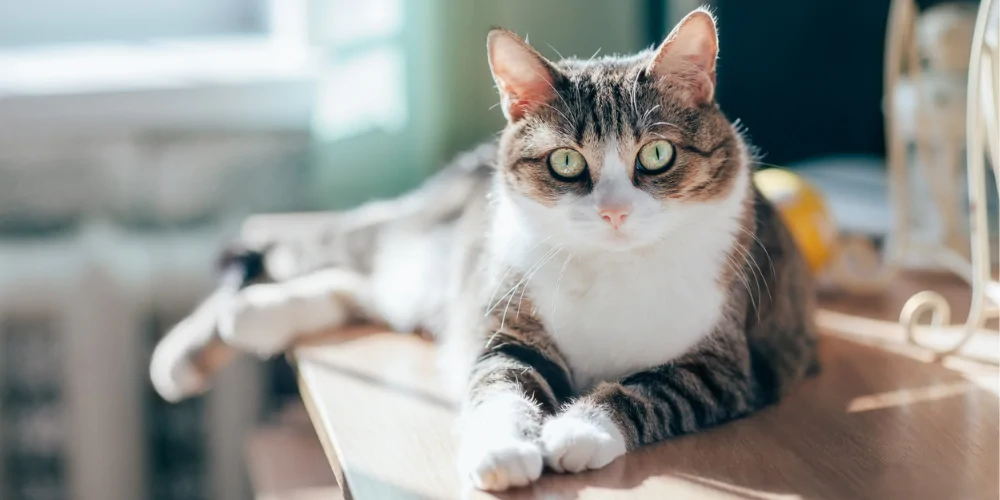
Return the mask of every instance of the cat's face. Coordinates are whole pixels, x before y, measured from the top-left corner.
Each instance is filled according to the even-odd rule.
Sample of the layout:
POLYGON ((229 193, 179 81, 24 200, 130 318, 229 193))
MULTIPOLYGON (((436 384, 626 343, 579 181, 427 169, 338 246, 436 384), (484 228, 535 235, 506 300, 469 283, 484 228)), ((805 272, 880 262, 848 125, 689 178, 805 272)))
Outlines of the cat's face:
POLYGON ((494 29, 489 38, 490 62, 508 124, 502 136, 499 162, 501 193, 518 214, 522 224, 572 247, 617 250, 637 248, 670 238, 678 228, 699 223, 701 217, 732 196, 746 197, 746 193, 734 193, 740 176, 746 174, 745 147, 737 132, 713 102, 717 46, 714 22, 709 14, 698 10, 679 24, 659 49, 631 57, 548 62, 511 32, 494 29))

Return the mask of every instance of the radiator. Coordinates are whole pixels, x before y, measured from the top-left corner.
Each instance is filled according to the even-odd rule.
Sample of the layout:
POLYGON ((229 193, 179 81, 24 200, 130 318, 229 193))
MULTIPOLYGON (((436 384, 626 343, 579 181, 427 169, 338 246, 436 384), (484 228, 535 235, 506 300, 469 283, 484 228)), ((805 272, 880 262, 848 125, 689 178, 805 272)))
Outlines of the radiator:
POLYGON ((184 315, 212 287, 213 261, 226 227, 209 226, 181 231, 132 233, 90 223, 78 231, 58 237, 0 239, 0 500, 133 500, 145 498, 161 500, 237 500, 251 497, 243 460, 244 439, 259 418, 264 398, 260 364, 245 358, 225 371, 208 395, 175 405, 163 402, 152 390, 148 376, 148 360, 157 338, 184 315))

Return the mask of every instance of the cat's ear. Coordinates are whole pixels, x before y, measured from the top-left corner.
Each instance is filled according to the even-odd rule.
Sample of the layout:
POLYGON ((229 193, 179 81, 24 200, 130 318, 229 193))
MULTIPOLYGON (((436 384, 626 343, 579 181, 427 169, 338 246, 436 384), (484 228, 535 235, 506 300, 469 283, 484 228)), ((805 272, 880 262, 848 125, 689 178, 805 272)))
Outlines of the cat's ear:
POLYGON ((661 79, 667 79, 687 89, 695 102, 701 104, 711 102, 713 98, 716 80, 716 61, 718 54, 718 40, 715 19, 705 8, 699 8, 689 14, 677 24, 657 50, 647 69, 650 74, 661 79))
POLYGON ((511 123, 519 121, 530 111, 557 98, 554 84, 557 73, 556 69, 552 64, 514 33, 505 29, 495 28, 489 32, 487 39, 488 59, 493 78, 499 90, 503 112, 511 123))

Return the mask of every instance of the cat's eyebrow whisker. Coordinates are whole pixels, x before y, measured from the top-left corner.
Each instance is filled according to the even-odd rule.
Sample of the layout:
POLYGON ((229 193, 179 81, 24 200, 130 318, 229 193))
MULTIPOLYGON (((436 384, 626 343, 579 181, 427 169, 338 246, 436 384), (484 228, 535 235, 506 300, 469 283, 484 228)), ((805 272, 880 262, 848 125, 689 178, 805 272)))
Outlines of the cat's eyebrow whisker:
MULTIPOLYGON (((631 92, 631 102, 634 114, 638 114, 638 109, 636 101, 637 99, 636 95, 637 91, 638 80, 642 72, 640 71, 636 71, 636 75, 633 81, 631 92)), ((645 116, 642 118, 645 119, 645 116)))
POLYGON ((647 127, 643 125, 641 124, 644 123, 651 113, 655 112, 656 110, 660 108, 660 105, 656 105, 646 111, 640 120, 640 127, 645 128, 647 127))
POLYGON ((679 130, 683 130, 684 129, 680 126, 676 124, 669 122, 664 122, 660 121, 662 122, 656 122, 649 125, 650 128, 660 126, 666 126, 675 128, 679 130))
MULTIPOLYGON (((547 84, 553 92, 568 109, 570 109, 569 105, 563 97, 547 78, 540 74, 536 71, 533 71, 536 76, 547 84)), ((569 121, 568 117, 566 121, 569 121)))
POLYGON ((568 126, 572 127, 573 123, 566 114, 561 111, 550 104, 538 101, 526 100, 522 101, 534 104, 545 106, 551 109, 560 115, 566 122, 568 126))

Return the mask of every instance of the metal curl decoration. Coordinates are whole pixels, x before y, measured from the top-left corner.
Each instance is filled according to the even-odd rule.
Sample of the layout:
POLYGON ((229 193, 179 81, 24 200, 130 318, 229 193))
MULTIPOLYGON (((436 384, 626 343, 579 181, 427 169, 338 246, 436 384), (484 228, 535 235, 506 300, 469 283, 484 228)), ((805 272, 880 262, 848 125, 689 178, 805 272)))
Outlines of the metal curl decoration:
MULTIPOLYGON (((971 302, 968 317, 964 325, 953 325, 962 329, 962 335, 954 342, 943 347, 930 345, 918 336, 917 329, 928 327, 939 331, 951 325, 951 306, 942 294, 930 290, 917 293, 908 300, 901 311, 900 318, 908 342, 935 352, 938 358, 957 353, 985 326, 987 320, 1000 314, 1000 284, 993 278, 987 206, 986 156, 991 158, 1000 192, 1000 174, 997 170, 997 118, 1000 101, 997 97, 997 33, 997 0, 983 0, 979 5, 972 37, 965 108, 966 130, 965 140, 967 169, 969 224, 969 253, 967 258, 955 249, 945 247, 932 249, 928 256, 967 281, 971 288, 971 302), (931 318, 927 324, 920 324, 927 315, 931 318)), ((914 36, 917 8, 913 0, 893 0, 886 44, 886 128, 889 141, 890 182, 896 215, 893 237, 898 240, 897 258, 911 250, 908 222, 909 194, 906 187, 905 147, 898 124, 893 95, 906 66, 919 85, 914 36)), ((917 153, 926 162, 928 155, 918 143, 917 153)), ((917 128, 924 126, 925 117, 918 111, 917 128)))

